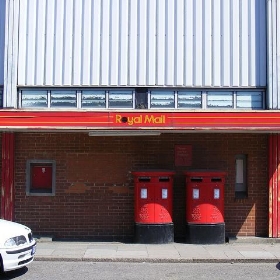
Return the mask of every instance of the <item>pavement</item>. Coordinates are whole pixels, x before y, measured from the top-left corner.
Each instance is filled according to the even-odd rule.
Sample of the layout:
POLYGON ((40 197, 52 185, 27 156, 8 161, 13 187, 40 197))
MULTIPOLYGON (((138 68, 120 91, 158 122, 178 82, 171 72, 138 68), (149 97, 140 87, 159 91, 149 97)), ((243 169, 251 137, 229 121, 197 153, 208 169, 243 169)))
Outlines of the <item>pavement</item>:
POLYGON ((180 243, 158 244, 143 244, 112 242, 100 242, 54 241, 42 238, 37 239, 37 248, 35 258, 36 261, 76 261, 99 262, 139 262, 162 263, 236 263, 253 263, 257 262, 276 263, 280 262, 280 239, 262 238, 256 238, 239 238, 231 240, 227 243, 221 244, 200 245, 180 243))

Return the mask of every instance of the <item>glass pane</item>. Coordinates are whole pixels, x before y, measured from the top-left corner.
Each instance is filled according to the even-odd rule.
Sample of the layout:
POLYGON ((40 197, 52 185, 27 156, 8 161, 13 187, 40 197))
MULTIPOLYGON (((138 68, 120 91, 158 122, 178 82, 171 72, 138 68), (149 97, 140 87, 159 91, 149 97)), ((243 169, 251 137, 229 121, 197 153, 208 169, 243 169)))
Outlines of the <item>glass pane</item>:
POLYGON ((133 108, 133 92, 131 91, 109 91, 109 108, 133 108))
POLYGON ((48 107, 47 100, 47 91, 31 91, 23 90, 22 93, 22 101, 21 99, 22 108, 29 108, 44 107, 48 107))
POLYGON ((245 108, 258 109, 262 109, 263 107, 263 92, 237 92, 237 108, 245 108))
POLYGON ((53 107, 77 107, 77 102, 76 91, 52 91, 51 94, 51 102, 50 106, 53 107))
POLYGON ((242 159, 236 159, 236 183, 239 184, 243 184, 244 180, 243 175, 244 177, 244 169, 243 165, 244 160, 242 159))
POLYGON ((201 92, 194 92, 178 91, 178 108, 202 108, 202 96, 201 92))
POLYGON ((232 108, 233 106, 233 92, 207 92, 207 107, 210 108, 232 108))
POLYGON ((153 108, 175 108, 175 99, 174 92, 172 91, 151 91, 150 99, 151 97, 150 103, 150 107, 153 108))
POLYGON ((247 191, 246 177, 247 177, 246 169, 247 163, 247 156, 244 154, 239 154, 241 155, 236 155, 235 162, 235 196, 238 192, 238 195, 242 193, 246 195, 247 191))
POLYGON ((0 106, 2 109, 3 105, 3 91, 1 88, 0 93, 0 106))
POLYGON ((106 106, 106 95, 105 91, 82 91, 82 105, 81 103, 82 108, 105 108, 106 106))

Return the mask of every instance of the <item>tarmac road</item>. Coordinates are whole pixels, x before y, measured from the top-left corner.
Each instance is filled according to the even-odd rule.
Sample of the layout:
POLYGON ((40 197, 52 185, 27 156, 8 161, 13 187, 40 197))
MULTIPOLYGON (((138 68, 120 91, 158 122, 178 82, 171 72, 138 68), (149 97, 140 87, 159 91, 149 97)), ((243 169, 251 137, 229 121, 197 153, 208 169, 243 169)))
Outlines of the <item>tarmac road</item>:
POLYGON ((276 262, 266 263, 146 263, 90 262, 83 261, 79 262, 67 261, 69 262, 53 261, 35 261, 26 268, 14 272, 10 272, 0 276, 0 279, 33 280, 63 280, 67 279, 72 280, 122 280, 153 280, 168 279, 166 280, 207 279, 213 279, 217 280, 221 279, 232 280, 240 279, 243 280, 252 279, 256 280, 271 279, 280 279, 280 263, 276 262))

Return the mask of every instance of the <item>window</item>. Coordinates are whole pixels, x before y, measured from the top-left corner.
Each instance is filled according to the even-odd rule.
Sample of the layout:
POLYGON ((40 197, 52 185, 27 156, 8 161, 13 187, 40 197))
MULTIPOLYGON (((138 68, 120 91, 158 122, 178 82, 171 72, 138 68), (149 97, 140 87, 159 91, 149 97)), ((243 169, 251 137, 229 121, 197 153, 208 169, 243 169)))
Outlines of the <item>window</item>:
POLYGON ((81 107, 84 108, 106 108, 106 94, 105 90, 98 91, 88 90, 84 90, 83 92, 82 90, 81 107))
POLYGON ((72 107, 76 108, 77 106, 77 100, 76 91, 53 91, 52 90, 51 95, 50 107, 61 107, 59 108, 66 107, 72 107))
POLYGON ((220 91, 222 92, 208 92, 207 95, 207 108, 233 108, 233 93, 231 92, 226 92, 220 91))
POLYGON ((26 191, 27 195, 40 196, 53 196, 55 193, 55 180, 56 166, 55 161, 49 160, 28 160, 26 168, 26 191))
POLYGON ((235 169, 236 174, 235 185, 235 197, 238 198, 245 198, 248 196, 247 181, 247 155, 241 154, 240 155, 236 155, 235 160, 235 169))
POLYGON ((109 109, 110 108, 133 108, 133 92, 131 91, 125 90, 119 91, 121 90, 110 90, 108 94, 109 109))
POLYGON ((175 96, 174 91, 151 91, 150 96, 150 108, 163 108, 161 109, 170 108, 175 108, 175 96))
POLYGON ((147 89, 145 88, 137 88, 135 92, 135 108, 138 109, 147 109, 148 107, 148 98, 147 89))
POLYGON ((202 94, 201 92, 189 91, 178 91, 177 104, 178 104, 177 107, 180 108, 202 108, 202 94))
POLYGON ((4 89, 0 88, 0 108, 4 107, 3 106, 3 90, 4 89))
POLYGON ((237 92, 236 97, 236 107, 239 108, 263 109, 263 96, 262 92, 249 92, 244 91, 242 92, 237 92))
POLYGON ((59 91, 37 90, 23 90, 20 92, 20 96, 19 100, 20 102, 19 107, 24 108, 48 108, 52 107, 59 108, 67 108, 71 107, 76 108, 77 106, 77 95, 76 91, 71 91, 63 90, 59 91))
POLYGON ((26 107, 31 108, 33 107, 38 108, 47 107, 48 105, 48 94, 46 90, 23 90, 21 96, 21 106, 25 108, 26 107))
MULTIPOLYGON (((229 109, 243 109, 247 110, 265 109, 265 92, 261 90, 217 90, 167 89, 159 89, 140 87, 138 88, 130 88, 106 89, 102 88, 88 89, 73 89, 69 90, 65 89, 25 89, 19 90, 18 100, 19 100, 18 108, 52 108, 56 109, 60 108, 83 109, 153 109, 157 110, 174 109, 229 109)), ((2 102, 1 95, 1 87, 0 90, 0 102, 2 102)))

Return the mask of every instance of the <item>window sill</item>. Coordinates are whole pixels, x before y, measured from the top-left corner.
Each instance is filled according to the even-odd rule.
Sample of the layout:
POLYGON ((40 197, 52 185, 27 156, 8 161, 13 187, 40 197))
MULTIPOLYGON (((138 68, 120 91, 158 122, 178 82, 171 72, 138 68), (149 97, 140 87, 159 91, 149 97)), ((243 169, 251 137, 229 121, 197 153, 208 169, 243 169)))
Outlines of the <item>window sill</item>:
POLYGON ((55 196, 55 193, 51 193, 37 192, 28 192, 27 191, 26 196, 55 196))

